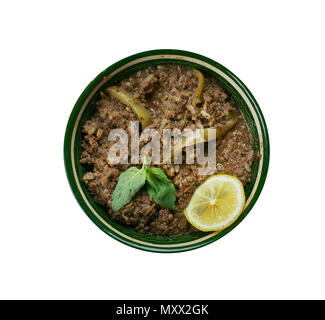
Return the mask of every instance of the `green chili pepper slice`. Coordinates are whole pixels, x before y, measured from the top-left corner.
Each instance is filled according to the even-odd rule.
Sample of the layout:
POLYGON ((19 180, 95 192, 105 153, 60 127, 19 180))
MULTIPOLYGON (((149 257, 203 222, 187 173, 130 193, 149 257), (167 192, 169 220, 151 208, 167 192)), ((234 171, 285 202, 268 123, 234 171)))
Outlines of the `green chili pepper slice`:
POLYGON ((140 120, 143 129, 151 124, 152 124, 153 121, 151 116, 147 109, 145 108, 144 104, 134 97, 128 92, 122 88, 116 86, 112 86, 105 89, 105 92, 109 94, 117 99, 123 103, 131 107, 140 120))
POLYGON ((198 80, 198 84, 193 97, 192 102, 192 106, 195 108, 197 104, 201 102, 201 96, 203 91, 204 85, 204 77, 202 73, 198 70, 197 69, 193 69, 193 72, 195 76, 196 76, 198 80))

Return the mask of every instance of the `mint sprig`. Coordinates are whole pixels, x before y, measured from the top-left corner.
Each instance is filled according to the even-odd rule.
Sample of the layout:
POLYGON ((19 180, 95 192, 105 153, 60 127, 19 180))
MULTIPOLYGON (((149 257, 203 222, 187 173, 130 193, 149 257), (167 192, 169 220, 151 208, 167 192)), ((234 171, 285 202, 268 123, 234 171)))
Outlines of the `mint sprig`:
POLYGON ((125 205, 130 202, 137 192, 145 185, 147 191, 154 201, 163 208, 167 208, 175 211, 176 192, 175 187, 170 179, 166 175, 162 169, 154 167, 148 168, 145 158, 141 170, 136 167, 131 167, 120 175, 118 182, 112 196, 112 208, 114 212, 120 209, 125 205))

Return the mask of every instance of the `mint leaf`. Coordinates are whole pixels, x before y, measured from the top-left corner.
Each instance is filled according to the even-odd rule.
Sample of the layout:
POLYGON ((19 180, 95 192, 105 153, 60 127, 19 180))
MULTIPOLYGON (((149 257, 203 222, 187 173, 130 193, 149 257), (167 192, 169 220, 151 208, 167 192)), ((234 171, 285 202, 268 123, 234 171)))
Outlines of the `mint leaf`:
POLYGON ((142 187, 146 181, 146 177, 147 165, 145 162, 140 170, 136 167, 131 167, 120 175, 112 196, 112 208, 114 212, 118 210, 131 201, 134 196, 142 187))
POLYGON ((168 178, 162 169, 156 167, 147 169, 146 174, 146 187, 147 191, 154 201, 158 204, 163 208, 167 208, 170 209, 175 210, 176 193, 175 188, 171 180, 168 179, 168 178))
POLYGON ((137 192, 145 185, 148 192, 152 199, 163 208, 175 210, 176 193, 175 188, 171 180, 169 180, 163 170, 159 168, 148 168, 146 159, 145 158, 141 170, 136 167, 131 167, 120 175, 116 186, 112 196, 112 208, 114 212, 120 209, 125 205, 130 202, 137 192))

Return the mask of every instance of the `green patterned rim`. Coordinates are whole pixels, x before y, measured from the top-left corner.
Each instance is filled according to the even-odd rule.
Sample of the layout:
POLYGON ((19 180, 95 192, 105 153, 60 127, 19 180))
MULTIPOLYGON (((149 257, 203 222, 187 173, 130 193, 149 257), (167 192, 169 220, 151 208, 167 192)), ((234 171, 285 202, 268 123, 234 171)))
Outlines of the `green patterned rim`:
POLYGON ((198 54, 180 50, 163 49, 143 52, 133 55, 121 60, 107 68, 92 81, 81 94, 72 111, 66 129, 64 144, 64 158, 67 177, 72 191, 81 207, 92 221, 102 230, 110 236, 119 241, 132 247, 153 252, 180 252, 195 249, 216 241, 236 227, 247 215, 257 200, 263 188, 267 174, 269 161, 269 141, 267 129, 263 115, 254 97, 243 83, 230 71, 218 63, 208 58, 198 54), (245 208, 241 215, 231 226, 220 232, 195 232, 183 235, 173 236, 159 236, 143 234, 110 220, 103 207, 95 203, 80 179, 86 170, 79 162, 80 155, 82 150, 80 144, 82 136, 81 130, 83 123, 95 113, 95 102, 98 98, 101 89, 116 82, 141 69, 157 64, 176 64, 198 68, 212 74, 227 90, 234 101, 239 107, 247 122, 253 138, 254 151, 256 155, 252 168, 252 181, 245 188, 246 199, 245 208))

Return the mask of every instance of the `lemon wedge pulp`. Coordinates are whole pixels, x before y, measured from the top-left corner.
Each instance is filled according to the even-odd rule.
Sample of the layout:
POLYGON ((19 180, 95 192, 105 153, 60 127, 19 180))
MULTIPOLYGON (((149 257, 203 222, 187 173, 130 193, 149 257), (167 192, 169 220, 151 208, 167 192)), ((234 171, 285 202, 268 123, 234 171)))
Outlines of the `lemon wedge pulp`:
POLYGON ((236 177, 228 175, 214 175, 209 178, 196 189, 187 207, 184 212, 187 219, 193 226, 202 231, 220 231, 231 225, 240 215, 243 210, 245 202, 245 195, 242 183, 236 177))

